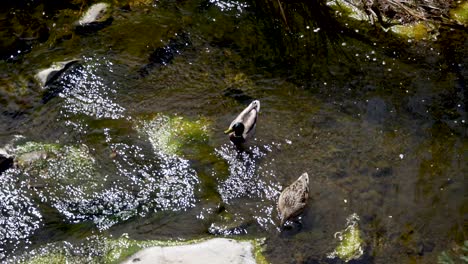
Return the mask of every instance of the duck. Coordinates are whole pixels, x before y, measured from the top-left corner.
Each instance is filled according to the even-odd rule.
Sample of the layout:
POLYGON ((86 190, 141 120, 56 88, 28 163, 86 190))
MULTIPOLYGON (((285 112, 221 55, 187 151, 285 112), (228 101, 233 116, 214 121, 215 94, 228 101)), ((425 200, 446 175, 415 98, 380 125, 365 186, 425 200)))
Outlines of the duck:
POLYGON ((239 145, 246 142, 250 138, 252 137, 255 132, 255 130, 258 114, 260 110, 260 100, 254 100, 232 121, 228 129, 224 133, 229 135, 230 140, 236 145, 239 145))
POLYGON ((281 193, 279 197, 278 204, 278 209, 281 223, 279 224, 281 228, 285 222, 298 216, 303 212, 308 202, 309 192, 309 177, 307 172, 304 172, 296 181, 284 189, 281 193))

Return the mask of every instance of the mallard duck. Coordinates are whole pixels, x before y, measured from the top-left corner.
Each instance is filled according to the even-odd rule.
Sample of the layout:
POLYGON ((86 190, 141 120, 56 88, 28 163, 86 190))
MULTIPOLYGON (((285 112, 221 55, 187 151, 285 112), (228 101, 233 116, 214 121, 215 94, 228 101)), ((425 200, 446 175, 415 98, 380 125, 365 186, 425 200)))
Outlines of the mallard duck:
POLYGON ((253 135, 255 130, 258 113, 260 109, 260 100, 255 100, 250 103, 250 105, 243 110, 231 123, 228 129, 224 133, 229 135, 230 140, 235 144, 238 145, 245 142, 249 138, 253 135))
POLYGON ((308 201, 309 191, 309 177, 306 171, 293 183, 289 186, 284 189, 280 195, 278 203, 278 209, 280 216, 281 223, 280 226, 282 226, 288 220, 296 217, 301 214, 306 206, 308 201))

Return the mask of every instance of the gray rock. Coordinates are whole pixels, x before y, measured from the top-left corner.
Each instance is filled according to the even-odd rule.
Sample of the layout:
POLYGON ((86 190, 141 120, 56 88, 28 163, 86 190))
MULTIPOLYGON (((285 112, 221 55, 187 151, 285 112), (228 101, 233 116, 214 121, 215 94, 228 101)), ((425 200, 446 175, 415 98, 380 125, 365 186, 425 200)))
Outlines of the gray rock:
POLYGON ((15 163, 21 168, 23 168, 29 166, 33 163, 40 160, 44 160, 48 158, 48 154, 46 151, 42 150, 37 150, 39 151, 33 151, 28 153, 24 153, 20 155, 15 158, 15 163))

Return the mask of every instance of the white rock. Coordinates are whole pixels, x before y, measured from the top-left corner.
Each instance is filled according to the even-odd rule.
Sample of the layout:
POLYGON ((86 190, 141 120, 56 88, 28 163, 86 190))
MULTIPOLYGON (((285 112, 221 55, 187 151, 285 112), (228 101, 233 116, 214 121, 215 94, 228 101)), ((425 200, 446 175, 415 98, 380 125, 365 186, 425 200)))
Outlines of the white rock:
POLYGON ((57 62, 53 63, 49 68, 40 70, 35 76, 36 80, 40 83, 42 87, 45 87, 49 82, 58 77, 59 74, 63 73, 64 69, 65 70, 72 64, 79 61, 80 60, 76 59, 73 60, 57 62))
POLYGON ((109 10, 110 4, 106 3, 96 3, 90 7, 77 23, 78 25, 82 26, 96 22, 102 22, 103 17, 106 16, 109 10))
POLYGON ((152 247, 144 249, 138 252, 122 263, 131 264, 137 263, 140 264, 154 264, 152 263, 165 264, 181 263, 188 264, 218 264, 230 263, 247 264, 256 264, 253 254, 253 247, 251 243, 246 241, 239 241, 222 238, 217 238, 194 244, 186 245, 163 247, 152 247))

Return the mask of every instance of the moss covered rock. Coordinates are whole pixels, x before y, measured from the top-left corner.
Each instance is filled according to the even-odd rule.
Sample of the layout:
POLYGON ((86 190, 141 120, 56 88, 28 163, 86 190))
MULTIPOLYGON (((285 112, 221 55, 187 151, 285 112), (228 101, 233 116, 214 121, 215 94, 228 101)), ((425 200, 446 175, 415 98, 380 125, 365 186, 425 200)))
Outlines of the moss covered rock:
POLYGON ((209 121, 203 118, 193 121, 183 117, 177 116, 171 117, 159 114, 157 116, 148 120, 144 120, 137 123, 136 128, 140 133, 147 135, 153 147, 156 151, 171 155, 175 155, 182 154, 183 148, 188 148, 192 147, 195 148, 198 144, 207 142, 209 137, 209 130, 208 132, 209 121))
POLYGON ((361 237, 361 232, 358 223, 359 219, 358 215, 354 213, 347 218, 347 227, 342 231, 335 233, 335 237, 339 240, 338 244, 334 251, 328 255, 329 258, 333 258, 337 257, 341 259, 346 262, 351 261, 349 260, 357 259, 363 255, 363 245, 364 243, 361 237))

